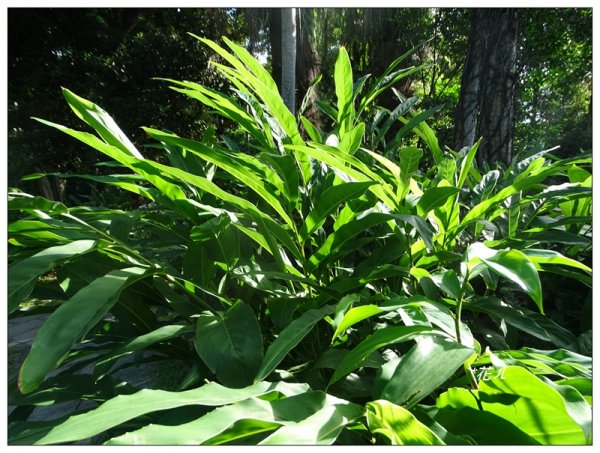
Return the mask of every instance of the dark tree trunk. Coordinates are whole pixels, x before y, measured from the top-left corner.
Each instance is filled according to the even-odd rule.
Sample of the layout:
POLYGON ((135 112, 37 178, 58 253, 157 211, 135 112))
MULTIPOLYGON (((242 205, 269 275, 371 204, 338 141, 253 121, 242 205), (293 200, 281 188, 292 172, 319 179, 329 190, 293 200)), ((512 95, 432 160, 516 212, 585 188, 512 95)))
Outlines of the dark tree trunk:
POLYGON ((281 26, 281 8, 271 8, 269 20, 270 28, 271 62, 272 68, 272 75, 281 93, 282 56, 282 44, 281 37, 282 39, 281 26))
POLYGON ((515 109, 516 67, 517 57, 518 9, 496 9, 486 10, 484 24, 485 48, 485 69, 482 75, 480 114, 482 144, 478 154, 480 162, 493 162, 500 161, 507 164, 511 161, 513 152, 513 140, 515 109))
POLYGON ((457 151, 465 147, 472 147, 475 141, 477 129, 477 125, 483 52, 483 41, 480 36, 481 29, 480 24, 483 10, 479 9, 475 9, 472 13, 472 22, 469 40, 469 45, 465 64, 462 75, 460 98, 456 113, 455 124, 455 147, 457 151))
MULTIPOLYGON (((313 23, 311 10, 303 8, 298 10, 297 31, 296 79, 298 89, 297 94, 296 105, 300 105, 312 81, 319 75, 321 62, 315 49, 311 35, 311 31, 313 28, 313 23)), ((309 98, 307 107, 303 114, 306 117, 314 124, 318 126, 320 121, 319 114, 319 110, 316 105, 317 91, 315 88, 311 97, 309 98)))
POLYGON ((457 149, 467 146, 472 146, 477 136, 483 137, 478 154, 478 162, 500 162, 509 163, 513 153, 513 133, 514 127, 518 21, 517 9, 474 9, 469 47, 461 84, 461 93, 456 115, 455 144, 457 149))

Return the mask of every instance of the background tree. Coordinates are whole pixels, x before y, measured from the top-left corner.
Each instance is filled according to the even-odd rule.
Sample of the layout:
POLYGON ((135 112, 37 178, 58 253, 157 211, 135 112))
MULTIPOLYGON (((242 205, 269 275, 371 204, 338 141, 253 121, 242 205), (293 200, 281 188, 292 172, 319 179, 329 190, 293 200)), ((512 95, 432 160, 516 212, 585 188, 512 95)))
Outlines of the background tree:
POLYGON ((475 132, 478 124, 479 135, 483 137, 478 156, 479 163, 510 162, 513 152, 513 134, 515 111, 515 95, 518 27, 517 23, 518 9, 475 9, 473 13, 469 50, 463 74, 459 107, 456 116, 456 147, 472 146, 475 139, 475 132))
MULTIPOLYGON (((70 172, 90 171, 101 172, 101 168, 89 169, 98 160, 96 155, 85 152, 60 134, 49 133, 45 127, 29 118, 34 115, 74 126, 73 118, 61 107, 59 87, 64 86, 87 98, 92 99, 114 114, 115 119, 136 145, 141 146, 147 141, 140 125, 159 126, 198 138, 213 124, 204 117, 206 109, 198 103, 191 103, 168 90, 164 82, 153 80, 153 76, 193 80, 217 88, 223 83, 207 65, 209 55, 205 47, 188 35, 187 31, 216 39, 224 35, 243 43, 243 18, 233 10, 219 9, 98 9, 31 9, 11 8, 8 12, 8 109, 9 135, 8 139, 9 185, 33 189, 32 184, 19 182, 22 176, 35 171, 70 172)), ((51 198, 64 199, 66 189, 71 195, 87 197, 96 192, 96 185, 71 179, 60 184, 53 180, 45 184, 51 198)))

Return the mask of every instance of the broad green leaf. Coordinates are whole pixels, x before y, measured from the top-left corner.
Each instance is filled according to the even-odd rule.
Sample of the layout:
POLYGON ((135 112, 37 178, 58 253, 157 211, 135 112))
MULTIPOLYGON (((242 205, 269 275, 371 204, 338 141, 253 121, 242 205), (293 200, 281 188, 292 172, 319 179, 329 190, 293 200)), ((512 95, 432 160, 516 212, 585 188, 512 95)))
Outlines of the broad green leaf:
POLYGON ((52 201, 40 196, 33 196, 28 194, 16 192, 9 192, 8 197, 8 210, 37 210, 49 214, 62 214, 68 212, 68 208, 60 202, 52 201))
POLYGON ((535 373, 560 376, 562 378, 577 377, 592 378, 592 363, 591 358, 564 349, 550 350, 542 350, 531 348, 522 348, 518 350, 497 351, 497 357, 507 364, 523 366, 535 373))
POLYGON ((424 242, 426 246, 429 250, 434 250, 433 237, 433 232, 430 228, 427 223, 422 217, 414 215, 396 215, 393 217, 403 222, 408 223, 414 227, 421 238, 424 242))
POLYGON ((538 266, 541 264, 558 264, 577 268, 591 273, 592 269, 576 260, 566 257, 560 253, 553 250, 535 249, 526 248, 521 251, 529 258, 529 260, 541 270, 538 266))
POLYGON ((449 186, 443 186, 439 187, 432 187, 425 192, 417 204, 417 211, 420 215, 424 216, 432 210, 445 204, 449 197, 451 197, 460 191, 460 188, 449 186))
POLYGON ((136 351, 144 349, 154 344, 186 333, 193 332, 192 326, 185 324, 181 325, 173 325, 163 326, 148 333, 132 339, 126 342, 122 345, 106 356, 97 361, 94 369, 94 373, 99 380, 102 377, 108 372, 115 361, 118 358, 136 351))
MULTIPOLYGON (((560 393, 523 368, 509 366, 498 376, 493 376, 488 380, 481 380, 477 392, 459 388, 451 388, 437 399, 438 408, 451 408, 456 410, 468 408, 500 417, 539 443, 547 445, 582 445, 587 442, 583 430, 569 415, 565 403, 560 393)), ((494 430, 498 440, 509 434, 490 425, 488 429, 494 430)), ((466 429, 477 441, 477 432, 466 429)), ((503 441, 517 441, 510 438, 503 441)))
POLYGON ((462 286, 454 270, 451 269, 437 274, 432 275, 431 277, 435 284, 441 289, 449 296, 457 300, 461 298, 462 294, 462 286))
POLYGON ((447 339, 427 338, 418 342, 404 355, 400 359, 390 379, 385 384, 380 397, 408 407, 413 406, 438 388, 456 372, 474 352, 471 348, 447 339))
POLYGON ((344 152, 351 155, 355 153, 361 145, 365 130, 365 124, 362 122, 355 127, 346 133, 342 138, 339 144, 339 149, 344 152))
MULTIPOLYGON (((137 430, 129 432, 109 440, 104 444, 111 445, 199 445, 213 443, 209 441, 235 426, 236 421, 249 420, 274 423, 275 419, 273 411, 272 402, 255 398, 251 398, 240 402, 218 408, 203 416, 193 421, 172 426, 168 425, 151 424, 137 430)), ((281 422, 275 425, 280 426, 281 422)))
POLYGON ((354 109, 353 102, 353 79, 351 63, 347 52, 344 47, 340 47, 335 65, 334 74, 335 90, 337 98, 337 105, 338 113, 337 122, 340 128, 340 138, 343 139, 345 134, 349 132, 353 124, 354 109))
POLYGON ((354 370, 360 367, 365 358, 374 351, 389 344, 393 344, 410 340, 420 335, 440 335, 438 332, 429 327, 419 326, 394 326, 392 327, 387 327, 377 330, 371 335, 364 340, 349 353, 335 371, 328 384, 330 386, 354 370))
POLYGON ((400 183, 398 189, 398 196, 399 200, 404 200, 409 191, 409 182, 411 177, 418 169, 420 159, 423 155, 423 151, 415 147, 404 147, 399 150, 400 168, 400 183))
POLYGON ((252 382, 252 378, 257 371, 263 358, 262 336, 255 314, 248 304, 240 302, 231 307, 223 316, 206 313, 198 317, 194 345, 201 358, 222 383, 230 387, 242 387, 252 382))
MULTIPOLYGON (((516 445, 520 446, 529 445, 541 445, 538 441, 525 433, 509 421, 493 413, 487 411, 483 411, 472 407, 462 407, 458 409, 452 408, 444 408, 434 411, 433 420, 442 426, 456 438, 460 438, 464 439, 462 444, 469 445, 474 443, 477 445, 516 445)), ((471 395, 472 401, 477 401, 475 396, 471 395)))
POLYGON ((545 341, 552 342, 558 346, 567 347, 577 340, 573 334, 550 319, 540 314, 522 307, 513 307, 495 298, 478 298, 465 304, 463 308, 485 313, 496 316, 507 324, 545 341))
POLYGON ((338 337, 343 334, 344 331, 353 325, 363 320, 384 312, 386 310, 375 305, 364 305, 362 306, 352 308, 343 316, 332 337, 332 342, 338 337))
POLYGON ((488 268, 518 285, 533 299, 541 313, 544 314, 543 307, 541 284, 538 273, 533 263, 523 252, 516 250, 495 250, 487 247, 482 243, 477 243, 470 245, 467 251, 468 262, 474 264, 479 260, 486 264, 488 268))
POLYGON ((284 426, 279 429, 260 443, 260 445, 329 445, 333 444, 344 427, 359 420, 363 414, 363 409, 361 406, 337 399, 331 398, 335 404, 328 404, 324 407, 302 421, 284 426))
POLYGON ((379 400, 367 403, 366 408, 366 414, 367 424, 371 432, 375 434, 380 434, 386 437, 390 441, 392 445, 445 445, 443 441, 432 431, 418 420, 412 413, 403 407, 384 400, 379 400))
POLYGON ((310 389, 306 384, 290 384, 282 382, 277 383, 261 382, 245 388, 239 389, 228 388, 213 382, 191 390, 180 392, 144 389, 134 394, 118 396, 83 414, 72 416, 65 421, 59 424, 36 443, 42 445, 71 442, 88 438, 140 416, 145 414, 189 405, 218 406, 226 405, 278 391, 289 396, 304 393, 310 389))
POLYGON ((8 274, 8 314, 14 312, 22 301, 30 295, 36 282, 38 277, 51 270, 56 266, 65 262, 79 255, 84 254, 101 246, 97 241, 89 240, 79 240, 63 245, 50 247, 28 258, 24 259, 9 267, 8 274))
POLYGON ((365 182, 354 182, 344 183, 331 187, 324 191, 315 203, 314 207, 307 217, 299 232, 300 240, 303 242, 318 228, 323 224, 324 220, 340 206, 344 203, 352 199, 360 196, 371 186, 376 183, 373 181, 367 181, 365 182))
POLYGON ((262 363, 254 379, 256 383, 266 378, 285 357, 312 329, 317 322, 327 315, 333 313, 334 307, 329 305, 318 309, 310 309, 301 316, 293 321, 285 328, 280 333, 276 339, 269 347, 266 352, 262 363))
POLYGON ((559 393, 562 397, 565 403, 568 414, 582 429, 586 438, 586 443, 591 445, 592 439, 592 409, 591 405, 587 403, 585 399, 577 389, 568 385, 555 383, 555 382, 543 376, 543 381, 559 393))
POLYGON ((321 143, 322 139, 321 135, 318 130, 308 119, 303 116, 300 117, 303 126, 309 136, 311 140, 317 143, 321 143))
POLYGON ((36 334, 31 349, 20 370, 19 377, 19 388, 22 393, 29 393, 39 386, 47 374, 58 365, 77 340, 84 336, 111 308, 118 300, 123 289, 149 274, 148 269, 133 267, 112 271, 84 287, 52 313, 36 334))
POLYGON ((108 114, 108 113, 98 106, 91 102, 78 96, 64 87, 62 91, 65 98, 76 115, 94 129, 106 143, 115 147, 127 155, 142 159, 144 158, 140 153, 108 114))

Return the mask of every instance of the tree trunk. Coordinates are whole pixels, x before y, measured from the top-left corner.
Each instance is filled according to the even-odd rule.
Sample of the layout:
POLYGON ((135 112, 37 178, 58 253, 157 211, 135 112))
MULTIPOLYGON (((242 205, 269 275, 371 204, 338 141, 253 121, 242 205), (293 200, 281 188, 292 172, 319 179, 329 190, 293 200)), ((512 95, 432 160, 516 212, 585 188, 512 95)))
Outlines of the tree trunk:
POLYGON ((461 93, 456 115, 455 142, 457 150, 474 144, 477 134, 483 138, 478 153, 478 163, 504 162, 508 164, 512 157, 513 137, 515 110, 515 96, 518 24, 517 19, 517 9, 474 9, 473 14, 469 48, 461 82, 461 93))
POLYGON ((281 92, 282 57, 282 43, 281 20, 281 16, 282 12, 281 8, 271 8, 269 17, 270 31, 271 57, 272 74, 273 78, 276 83, 279 90, 281 92))
POLYGON ((295 91, 296 81, 295 77, 296 65, 296 8, 283 8, 281 12, 281 25, 282 61, 281 94, 286 105, 291 112, 295 115, 295 91))
MULTIPOLYGON (((315 49, 311 33, 313 26, 312 10, 303 8, 298 10, 297 33, 296 77, 298 90, 296 104, 300 106, 312 81, 319 75, 321 62, 315 49)), ((320 126, 319 110, 316 105, 317 90, 315 89, 309 99, 303 115, 315 125, 320 126)))
POLYGON ((484 30, 490 30, 485 36, 485 69, 482 75, 480 113, 482 144, 478 154, 480 162, 494 162, 499 161, 509 164, 512 158, 515 109, 515 99, 518 25, 517 26, 518 9, 491 9, 485 10, 484 30))
POLYGON ((480 24, 483 10, 479 9, 475 9, 472 13, 472 21, 467 56, 462 75, 460 97, 455 119, 455 149, 459 150, 465 147, 472 147, 475 141, 477 129, 477 123, 481 77, 481 70, 483 54, 483 41, 480 36, 480 24))

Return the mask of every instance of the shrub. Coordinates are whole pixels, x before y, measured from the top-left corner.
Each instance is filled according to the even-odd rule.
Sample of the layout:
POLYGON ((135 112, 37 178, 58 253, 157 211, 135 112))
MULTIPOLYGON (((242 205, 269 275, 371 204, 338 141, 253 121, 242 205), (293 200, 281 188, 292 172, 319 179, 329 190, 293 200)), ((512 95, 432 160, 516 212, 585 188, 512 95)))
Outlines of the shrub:
POLYGON ((590 156, 558 161, 546 152, 515 161, 510 168, 479 173, 474 159, 478 146, 460 151, 442 150, 425 120, 436 110, 417 113, 410 98, 390 112, 374 105, 378 94, 418 68, 399 69, 400 57, 371 85, 366 78, 354 83, 346 50, 340 49, 335 68, 336 105, 320 104, 333 123, 331 131, 321 131, 300 114, 296 117, 285 107, 269 74, 242 48, 225 39, 229 50, 202 38, 222 59, 212 65, 231 83, 232 96, 186 81, 168 80, 174 90, 199 101, 240 126, 234 137, 207 133, 202 141, 187 140, 172 132, 144 128, 169 164, 144 158, 103 109, 65 89, 63 94, 76 115, 94 130, 95 135, 40 120, 106 155, 120 172, 105 176, 78 175, 120 188, 146 200, 139 208, 125 210, 65 205, 12 189, 8 208, 20 217, 10 224, 9 312, 15 317, 50 311, 10 389, 9 404, 19 407, 9 417, 10 443, 58 444, 92 438, 111 444, 471 444, 585 444, 591 442, 591 359, 582 354, 579 338, 545 315, 540 273, 553 272, 590 286, 590 268, 579 260, 590 242, 591 191, 590 156), (118 379, 118 368, 174 358, 185 364, 187 374, 169 390, 134 388, 118 379), (27 421, 33 406, 69 401, 91 401, 96 407, 44 422, 27 421), (18 308, 32 298, 52 301, 25 312, 18 308), (521 346, 532 337, 542 345, 539 349, 521 346), (397 120, 405 126, 390 132, 397 120), (124 355, 135 359, 122 365, 124 355))

